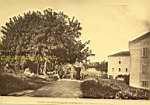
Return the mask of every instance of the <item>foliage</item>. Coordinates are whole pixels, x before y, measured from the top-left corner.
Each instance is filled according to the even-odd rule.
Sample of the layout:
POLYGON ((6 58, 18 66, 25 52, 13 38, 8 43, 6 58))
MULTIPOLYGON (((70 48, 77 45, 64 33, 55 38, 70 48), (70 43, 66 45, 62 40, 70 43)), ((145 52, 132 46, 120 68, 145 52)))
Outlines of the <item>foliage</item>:
MULTIPOLYGON (((91 51, 87 45, 91 41, 86 41, 84 44, 80 39, 82 26, 81 28, 80 23, 77 19, 73 18, 70 18, 62 12, 58 12, 54 11, 51 9, 47 9, 42 12, 38 11, 34 11, 32 12, 30 11, 26 13, 25 12, 23 16, 15 16, 9 19, 9 21, 3 26, 1 31, 3 34, 2 41, 3 49, 6 51, 10 51, 15 52, 15 56, 18 55, 26 55, 24 56, 34 55, 42 57, 43 61, 46 62, 54 69, 55 65, 69 63, 73 63, 78 59, 81 61, 86 60, 87 57, 91 55, 91 51)), ((22 59, 19 60, 22 61, 22 59)), ((39 63, 39 61, 36 62, 39 63)))
POLYGON ((115 99, 113 98, 117 99, 119 98, 120 99, 149 99, 150 97, 150 91, 142 89, 135 88, 131 87, 129 87, 126 83, 114 80, 106 79, 86 79, 88 80, 84 80, 81 84, 81 90, 83 94, 83 97, 86 98, 100 98, 105 99, 103 98, 110 99, 115 99))
POLYGON ((114 79, 123 79, 124 82, 128 84, 129 84, 129 81, 130 75, 125 75, 121 74, 119 75, 114 79))
POLYGON ((106 72, 107 74, 108 68, 108 62, 104 60, 104 62, 103 60, 100 64, 100 67, 101 71, 106 72))
POLYGON ((105 61, 99 62, 91 62, 88 64, 84 64, 86 68, 94 68, 99 71, 103 72, 107 72, 108 64, 108 62, 104 60, 105 61))

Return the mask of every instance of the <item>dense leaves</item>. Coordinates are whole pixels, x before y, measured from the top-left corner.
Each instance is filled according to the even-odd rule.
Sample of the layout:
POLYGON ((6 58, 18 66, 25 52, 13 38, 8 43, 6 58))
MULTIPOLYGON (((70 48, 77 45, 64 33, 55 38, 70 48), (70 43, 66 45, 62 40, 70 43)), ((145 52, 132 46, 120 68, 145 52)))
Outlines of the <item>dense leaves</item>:
POLYGON ((15 57, 17 55, 22 55, 22 54, 26 56, 31 55, 41 56, 44 61, 46 62, 53 63, 54 65, 58 64, 69 63, 74 63, 77 59, 81 61, 86 60, 87 57, 91 55, 91 49, 90 51, 88 47, 86 47, 89 42, 89 41, 82 43, 80 39, 79 39, 81 35, 81 30, 82 28, 79 21, 73 17, 74 18, 70 18, 62 12, 56 12, 51 9, 47 9, 42 12, 38 11, 34 11, 32 12, 30 11, 26 13, 25 12, 23 16, 15 16, 12 18, 10 18, 8 22, 7 21, 4 27, 3 25, 1 31, 3 34, 2 41, 3 49, 6 51, 10 51, 15 53, 15 57), (29 53, 24 53, 24 52, 28 52, 29 53))

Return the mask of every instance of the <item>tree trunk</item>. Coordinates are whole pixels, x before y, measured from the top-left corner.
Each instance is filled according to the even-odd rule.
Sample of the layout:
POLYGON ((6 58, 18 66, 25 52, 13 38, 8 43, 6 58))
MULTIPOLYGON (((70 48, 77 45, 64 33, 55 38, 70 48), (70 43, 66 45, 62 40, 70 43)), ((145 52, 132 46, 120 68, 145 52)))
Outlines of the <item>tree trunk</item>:
POLYGON ((46 71, 47 65, 47 61, 44 62, 43 74, 46 75, 46 71))
POLYGON ((81 68, 80 67, 76 67, 76 79, 79 80, 80 80, 80 76, 81 68))

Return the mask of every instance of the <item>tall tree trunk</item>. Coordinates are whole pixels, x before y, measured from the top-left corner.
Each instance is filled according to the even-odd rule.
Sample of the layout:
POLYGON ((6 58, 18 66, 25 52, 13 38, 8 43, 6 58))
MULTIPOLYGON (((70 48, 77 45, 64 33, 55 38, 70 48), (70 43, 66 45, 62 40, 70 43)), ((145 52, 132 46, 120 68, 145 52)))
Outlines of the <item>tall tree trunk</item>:
POLYGON ((47 65, 47 61, 44 62, 43 74, 46 75, 46 71, 47 65))

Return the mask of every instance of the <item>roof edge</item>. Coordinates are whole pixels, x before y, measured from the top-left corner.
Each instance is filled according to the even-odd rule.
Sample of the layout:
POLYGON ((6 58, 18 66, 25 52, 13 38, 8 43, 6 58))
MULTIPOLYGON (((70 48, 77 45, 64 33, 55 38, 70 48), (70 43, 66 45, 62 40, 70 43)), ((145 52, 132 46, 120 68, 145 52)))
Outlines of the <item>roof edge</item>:
POLYGON ((150 36, 150 31, 145 31, 147 32, 144 32, 130 39, 129 38, 129 43, 136 42, 140 40, 145 39, 145 38, 150 36), (144 38, 144 36, 145 36, 145 37, 144 38))
POLYGON ((116 52, 114 52, 108 55, 108 57, 117 56, 130 56, 130 52, 129 49, 124 49, 126 50, 120 50, 116 52))

